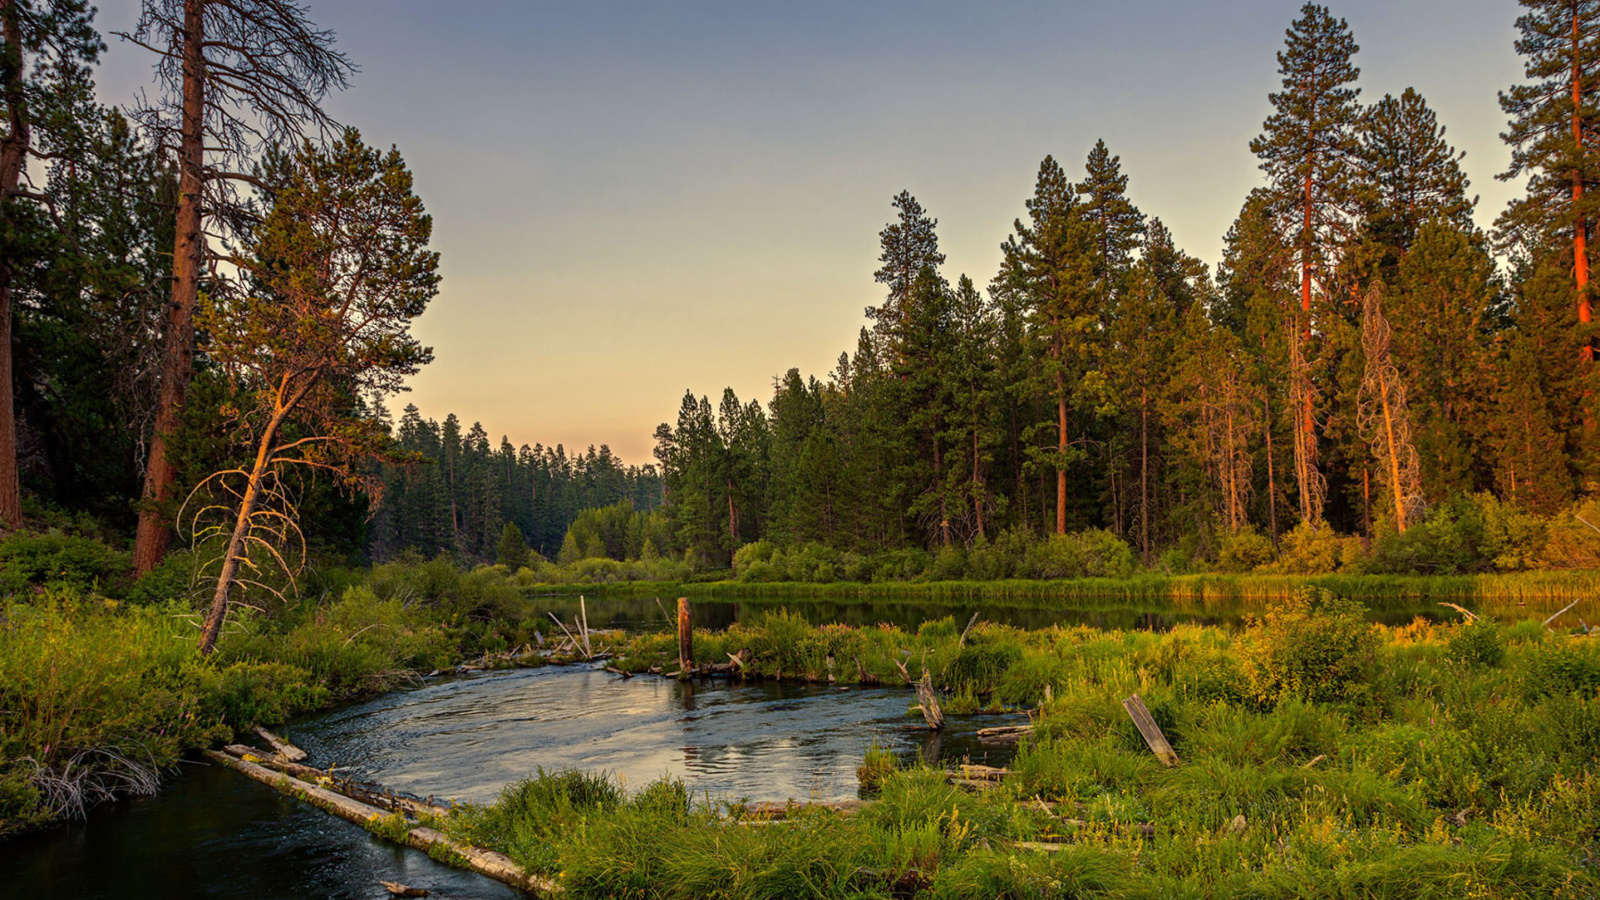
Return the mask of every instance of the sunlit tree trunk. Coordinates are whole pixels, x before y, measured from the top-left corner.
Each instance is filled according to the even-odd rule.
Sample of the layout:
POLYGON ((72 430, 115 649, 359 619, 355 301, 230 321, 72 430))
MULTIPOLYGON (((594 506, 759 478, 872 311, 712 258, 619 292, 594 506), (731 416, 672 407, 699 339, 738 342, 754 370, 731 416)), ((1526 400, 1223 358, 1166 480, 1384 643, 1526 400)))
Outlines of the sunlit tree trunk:
POLYGON ((204 257, 202 223, 205 94, 204 15, 206 0, 184 0, 182 105, 179 154, 179 188, 171 297, 164 319, 160 391, 133 553, 134 574, 143 575, 155 567, 167 553, 172 534, 169 506, 178 474, 169 456, 169 442, 178 430, 192 370, 194 347, 194 315, 204 257))
MULTIPOLYGON (((18 467, 13 384, 12 325, 12 286, 14 271, 9 255, 0 254, 0 532, 20 526, 22 518, 18 467)), ((0 0, 0 18, 3 22, 4 53, 15 56, 4 63, 10 76, 2 87, 9 119, 7 133, 0 145, 0 208, 9 206, 19 187, 29 148, 30 130, 23 79, 21 32, 15 0, 0 0)))

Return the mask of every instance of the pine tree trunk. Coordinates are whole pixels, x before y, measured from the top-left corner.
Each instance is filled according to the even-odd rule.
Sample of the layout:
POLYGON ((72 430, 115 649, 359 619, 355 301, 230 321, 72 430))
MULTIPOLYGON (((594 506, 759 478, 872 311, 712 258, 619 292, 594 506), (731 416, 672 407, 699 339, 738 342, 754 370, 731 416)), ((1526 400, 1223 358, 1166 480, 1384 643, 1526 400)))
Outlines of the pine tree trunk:
POLYGON ((1148 472, 1149 463, 1148 440, 1148 391, 1141 389, 1141 475, 1140 479, 1141 501, 1141 537, 1143 564, 1148 568, 1150 564, 1149 523, 1150 514, 1149 507, 1148 472))
POLYGON ((977 537, 981 539, 985 536, 985 527, 983 518, 979 455, 979 436, 978 431, 975 427, 972 432, 973 444, 972 492, 977 532, 977 537))
POLYGON ((1067 430, 1067 403, 1062 375, 1058 371, 1056 376, 1058 427, 1058 448, 1059 456, 1057 466, 1056 516, 1055 533, 1064 535, 1066 531, 1067 480, 1064 460, 1068 445, 1067 430))
MULTIPOLYGON (((13 388, 12 287, 14 272, 9 254, 0 254, 0 532, 19 527, 22 520, 13 388)), ((10 205, 19 185, 26 162, 30 139, 26 99, 20 68, 3 87, 9 118, 7 136, 0 144, 0 210, 10 205)), ((3 20, 3 35, 6 47, 14 49, 21 61, 21 37, 15 0, 0 0, 0 16, 3 20)))
MULTIPOLYGON (((1579 323, 1588 324, 1592 318, 1591 304, 1588 287, 1589 281, 1589 265, 1587 257, 1587 218, 1581 211, 1584 189, 1583 171, 1576 167, 1572 173, 1574 265, 1579 323)), ((1580 155, 1585 152, 1582 122, 1582 83, 1579 8, 1575 3, 1572 8, 1571 51, 1572 64, 1571 85, 1573 110, 1571 118, 1572 137, 1580 155)), ((1587 338, 1581 348, 1581 357, 1584 362, 1593 361, 1593 345, 1587 338)), ((1594 426, 1594 414, 1585 408, 1585 428, 1591 430, 1594 426)))
POLYGON ((1395 508, 1397 531, 1404 534, 1407 527, 1403 491, 1399 463, 1399 448, 1397 444, 1389 397, 1389 386, 1381 377, 1379 383, 1380 397, 1384 426, 1384 434, 1388 449, 1388 462, 1390 470, 1391 486, 1395 508))
POLYGON ((179 158, 180 178, 173 266, 172 294, 165 318, 158 407, 145 477, 142 501, 133 554, 135 575, 144 575, 160 563, 170 545, 172 530, 167 508, 176 485, 176 469, 168 455, 168 443, 178 430, 192 370, 194 347, 193 317, 198 298, 200 274, 204 261, 202 218, 204 146, 205 63, 203 53, 205 0, 184 0, 183 67, 183 93, 179 158))
POLYGON ((1272 420, 1270 412, 1270 393, 1264 393, 1263 398, 1264 404, 1263 409, 1264 431, 1268 477, 1269 527, 1272 543, 1275 549, 1278 545, 1278 525, 1276 515, 1276 501, 1275 470, 1272 441, 1272 420))

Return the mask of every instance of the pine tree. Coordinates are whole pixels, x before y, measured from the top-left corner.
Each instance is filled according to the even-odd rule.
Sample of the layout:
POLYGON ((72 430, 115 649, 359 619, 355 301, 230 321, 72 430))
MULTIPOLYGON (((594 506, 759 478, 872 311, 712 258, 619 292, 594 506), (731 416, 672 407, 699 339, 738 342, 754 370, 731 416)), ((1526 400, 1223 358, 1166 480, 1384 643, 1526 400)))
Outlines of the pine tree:
POLYGON ((529 551, 521 530, 512 522, 507 522, 503 527, 497 547, 497 560, 499 564, 507 567, 512 573, 527 566, 529 559, 529 551))
POLYGON ((1302 519, 1315 524, 1321 521, 1326 488, 1318 462, 1316 400, 1318 391, 1313 374, 1313 293, 1332 294, 1340 235, 1347 229, 1352 199, 1353 163, 1359 153, 1357 130, 1361 116, 1354 84, 1360 73, 1351 60, 1359 50, 1345 20, 1333 18, 1325 7, 1308 2, 1286 33, 1286 48, 1277 55, 1283 90, 1269 95, 1275 111, 1251 145, 1271 183, 1272 207, 1293 239, 1300 269, 1300 316, 1293 326, 1299 337, 1289 343, 1290 410, 1294 417, 1295 467, 1302 519))
POLYGON ((938 270, 945 260, 945 255, 940 252, 936 231, 937 221, 927 216, 918 201, 905 190, 891 202, 898 214, 896 221, 889 224, 880 232, 880 268, 873 274, 876 281, 887 286, 888 294, 882 306, 866 308, 866 316, 876 322, 874 329, 877 336, 891 348, 896 346, 906 313, 906 306, 916 281, 923 269, 938 270))
POLYGON ((1579 345, 1582 363, 1593 361, 1593 335, 1588 331, 1592 319, 1589 237, 1600 203, 1593 189, 1600 178, 1600 46, 1600 3, 1595 0, 1520 0, 1527 11, 1517 19, 1517 51, 1525 57, 1525 82, 1500 93, 1501 108, 1511 119, 1503 138, 1512 148, 1512 164, 1500 178, 1509 179, 1530 175, 1528 196, 1512 204, 1496 223, 1505 239, 1531 247, 1543 245, 1563 233, 1570 235, 1570 260, 1578 324, 1584 331, 1579 345))
POLYGON ((1145 217, 1126 196, 1129 177, 1121 172, 1119 157, 1111 155, 1103 140, 1098 140, 1085 161, 1085 179, 1075 187, 1080 199, 1081 216, 1093 226, 1097 260, 1094 273, 1103 314, 1109 322, 1113 291, 1117 281, 1130 265, 1133 251, 1139 247, 1145 232, 1145 217))
POLYGON ((1445 139, 1445 128, 1438 124, 1436 114, 1414 88, 1407 88, 1398 99, 1389 94, 1365 112, 1360 132, 1361 146, 1359 175, 1355 189, 1363 233, 1378 249, 1376 262, 1380 271, 1392 282, 1392 270, 1415 241, 1425 222, 1437 220, 1464 231, 1471 231, 1474 201, 1465 194, 1470 184, 1459 164, 1465 153, 1455 150, 1445 139))
POLYGON ((1004 257, 1000 279, 1007 281, 1027 305, 1032 336, 1042 345, 1042 357, 1028 380, 1054 404, 1056 439, 1054 449, 1036 448, 1032 455, 1035 461, 1054 470, 1056 477, 1055 532, 1067 532, 1068 469, 1076 455, 1070 434, 1069 414, 1076 398, 1082 395, 1082 380, 1093 370, 1100 325, 1095 273, 1099 258, 1096 229, 1082 218, 1073 186, 1051 156, 1041 163, 1034 196, 1027 201, 1028 225, 1017 219, 1014 233, 1002 246, 1004 257))
POLYGON ((19 527, 22 519, 13 386, 13 288, 18 238, 28 230, 22 223, 31 213, 22 209, 47 198, 27 188, 27 169, 42 160, 39 142, 49 140, 48 130, 62 122, 47 115, 40 121, 40 105, 49 106, 51 96, 87 83, 86 69, 104 48, 92 26, 93 9, 83 0, 46 0, 36 3, 11 0, 0 4, 0 100, 6 130, 0 138, 0 234, 6 239, 0 246, 0 531, 19 527))

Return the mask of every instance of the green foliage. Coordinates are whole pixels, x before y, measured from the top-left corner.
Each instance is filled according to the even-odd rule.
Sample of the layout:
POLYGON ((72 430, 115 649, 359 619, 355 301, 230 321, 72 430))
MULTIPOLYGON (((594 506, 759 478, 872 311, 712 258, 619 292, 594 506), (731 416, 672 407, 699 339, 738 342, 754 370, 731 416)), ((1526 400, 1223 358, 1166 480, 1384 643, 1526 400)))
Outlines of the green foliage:
POLYGON ((1497 667, 1504 661, 1506 654, 1504 629, 1494 621, 1481 618, 1456 626, 1451 632, 1447 642, 1446 657, 1458 665, 1469 667, 1497 667))
POLYGON ((1325 523, 1318 525, 1302 522, 1280 538, 1280 549, 1278 559, 1267 568, 1273 573, 1305 575, 1343 571, 1358 561, 1362 552, 1358 538, 1339 535, 1325 523))
POLYGON ((1248 525, 1234 532, 1223 535, 1219 541, 1216 558, 1216 569, 1222 572, 1248 572, 1268 565, 1273 561, 1274 552, 1270 539, 1259 533, 1252 527, 1248 525))
POLYGON ((503 528, 497 550, 497 562, 513 573, 527 566, 529 559, 529 551, 522 533, 515 523, 507 522, 503 528))
POLYGON ((114 550, 98 540, 72 536, 53 530, 42 534, 14 533, 0 540, 0 595, 24 595, 47 587, 78 591, 95 590, 107 596, 121 597, 127 586, 127 575, 130 565, 128 555, 114 550))
POLYGON ((1135 566, 1133 552, 1127 543, 1108 531, 1091 530, 1065 535, 1053 535, 1033 548, 1028 555, 1027 564, 1032 578, 1125 578, 1133 573, 1135 566))
POLYGON ((1252 620, 1242 655, 1249 691, 1257 701, 1271 705, 1296 697, 1320 702, 1358 700, 1366 696, 1374 668, 1378 636, 1364 618, 1364 607, 1357 602, 1343 599, 1323 590, 1308 588, 1269 611, 1262 620, 1252 620))

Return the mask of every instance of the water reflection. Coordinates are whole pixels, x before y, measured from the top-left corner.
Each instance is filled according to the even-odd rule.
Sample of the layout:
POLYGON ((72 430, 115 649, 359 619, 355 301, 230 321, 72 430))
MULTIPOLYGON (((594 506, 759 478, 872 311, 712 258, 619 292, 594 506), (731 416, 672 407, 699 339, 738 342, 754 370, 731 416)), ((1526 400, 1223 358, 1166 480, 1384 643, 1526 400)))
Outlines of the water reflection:
MULTIPOLYGON (((494 674, 445 682, 331 713, 293 728, 294 737, 316 758, 355 766, 363 776, 403 790, 480 802, 491 801, 502 786, 539 769, 575 768, 609 771, 633 787, 661 777, 681 778, 696 795, 763 800, 795 798, 837 799, 856 796, 855 769, 873 740, 909 758, 927 751, 929 733, 908 728, 909 692, 885 688, 863 689, 763 682, 745 685, 722 681, 680 682, 644 677, 625 680, 601 670, 551 668, 494 674)), ((1002 761, 1011 751, 976 743, 972 732, 991 721, 977 717, 955 721, 955 730, 934 749, 934 758, 971 757, 976 761, 1002 761)))

